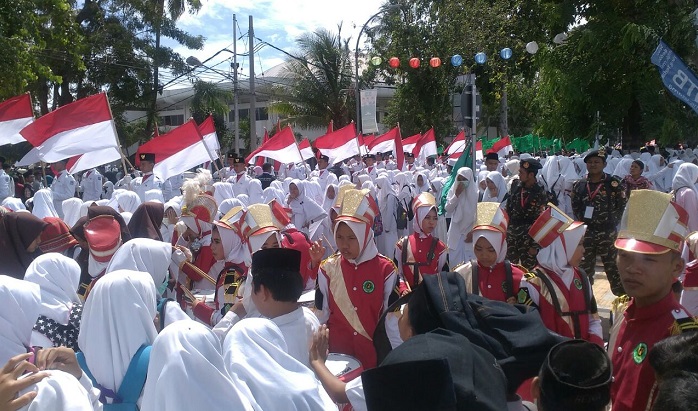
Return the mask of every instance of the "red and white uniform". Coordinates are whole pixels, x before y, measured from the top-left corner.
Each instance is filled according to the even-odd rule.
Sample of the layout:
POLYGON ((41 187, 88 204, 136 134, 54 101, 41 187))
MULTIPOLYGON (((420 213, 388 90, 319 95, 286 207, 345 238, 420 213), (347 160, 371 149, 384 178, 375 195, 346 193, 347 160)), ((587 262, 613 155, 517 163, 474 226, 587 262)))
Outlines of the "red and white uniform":
MULTIPOLYGON (((400 292, 407 291, 409 283, 409 289, 415 288, 414 279, 414 266, 409 263, 426 263, 428 259, 428 254, 431 248, 434 237, 431 235, 425 236, 415 232, 407 237, 408 241, 407 257, 406 260, 408 264, 403 265, 402 260, 402 248, 404 237, 396 242, 396 247, 395 256, 398 262, 398 270, 401 274, 398 286, 400 292)), ((434 252, 434 256, 429 265, 419 265, 420 282, 423 275, 433 275, 439 273, 446 261, 447 255, 446 250, 446 246, 441 240, 437 239, 437 243, 434 252)))
POLYGON ((222 310, 227 304, 228 308, 232 306, 237 298, 237 288, 241 285, 244 280, 243 276, 247 273, 248 267, 244 264, 235 264, 231 262, 225 262, 222 270, 219 271, 216 280, 216 289, 214 303, 214 308, 201 303, 196 306, 193 312, 196 317, 203 322, 211 326, 215 326, 224 314, 222 310))
MULTIPOLYGON (((477 262, 478 276, 478 294, 486 298, 493 300, 507 302, 510 294, 505 292, 506 284, 506 271, 505 267, 506 261, 497 263, 491 267, 487 267, 477 262)), ((471 266, 472 262, 468 262, 453 269, 453 271, 457 272, 464 278, 466 287, 468 293, 472 293, 472 270, 471 266)), ((511 264, 512 278, 512 284, 513 290, 509 292, 515 295, 521 282, 524 277, 524 272, 518 266, 511 264)))

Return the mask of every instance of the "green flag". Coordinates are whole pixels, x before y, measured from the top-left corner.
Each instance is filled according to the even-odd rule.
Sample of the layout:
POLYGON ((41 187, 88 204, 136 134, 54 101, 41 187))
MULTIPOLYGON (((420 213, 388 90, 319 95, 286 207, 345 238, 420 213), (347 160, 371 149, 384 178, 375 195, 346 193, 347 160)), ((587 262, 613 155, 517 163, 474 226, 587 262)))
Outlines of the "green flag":
MULTIPOLYGON (((471 150, 472 144, 468 143, 465 148, 463 152, 456 162, 450 175, 444 183, 441 195, 439 207, 439 214, 441 215, 445 214, 445 206, 448 192, 456 179, 458 170, 463 167, 468 167, 473 168, 472 163, 472 157, 471 150)), ((470 182, 474 184, 477 182, 470 182)))

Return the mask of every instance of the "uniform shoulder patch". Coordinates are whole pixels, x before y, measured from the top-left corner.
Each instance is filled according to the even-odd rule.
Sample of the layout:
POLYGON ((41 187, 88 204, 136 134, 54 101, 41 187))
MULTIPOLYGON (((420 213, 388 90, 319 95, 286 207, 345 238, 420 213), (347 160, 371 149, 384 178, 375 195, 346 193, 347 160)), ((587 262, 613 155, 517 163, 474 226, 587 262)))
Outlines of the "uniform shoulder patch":
POLYGON ((530 306, 533 305, 533 301, 530 296, 529 292, 527 288, 520 288, 519 292, 517 294, 517 302, 520 304, 526 305, 530 306))

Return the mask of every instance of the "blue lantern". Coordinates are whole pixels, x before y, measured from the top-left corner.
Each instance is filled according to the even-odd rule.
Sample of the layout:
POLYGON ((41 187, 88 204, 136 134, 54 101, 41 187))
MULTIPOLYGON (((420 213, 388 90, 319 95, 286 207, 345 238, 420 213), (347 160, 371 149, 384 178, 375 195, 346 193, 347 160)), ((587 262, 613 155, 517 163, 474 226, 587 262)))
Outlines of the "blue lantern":
POLYGON ((509 60, 512 57, 513 53, 511 49, 509 48, 503 48, 500 52, 500 57, 505 60, 509 60))
POLYGON ((451 57, 451 62, 452 66, 457 67, 458 67, 463 64, 463 59, 461 55, 457 54, 451 57))
POLYGON ((474 58, 476 63, 481 65, 485 63, 487 61, 487 57, 485 53, 484 52, 480 52, 476 54, 474 58))

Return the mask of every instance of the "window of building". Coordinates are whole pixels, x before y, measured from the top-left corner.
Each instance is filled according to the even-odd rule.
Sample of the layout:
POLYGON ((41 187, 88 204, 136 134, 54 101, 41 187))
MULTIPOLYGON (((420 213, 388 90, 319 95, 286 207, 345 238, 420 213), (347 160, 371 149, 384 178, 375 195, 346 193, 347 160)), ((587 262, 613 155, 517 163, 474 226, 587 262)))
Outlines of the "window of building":
POLYGON ((268 111, 267 107, 258 107, 260 108, 256 108, 256 119, 257 121, 268 120, 269 118, 268 111))
POLYGON ((180 115, 171 115, 163 116, 164 125, 167 126, 179 126, 183 124, 184 122, 184 115, 182 114, 180 115))

